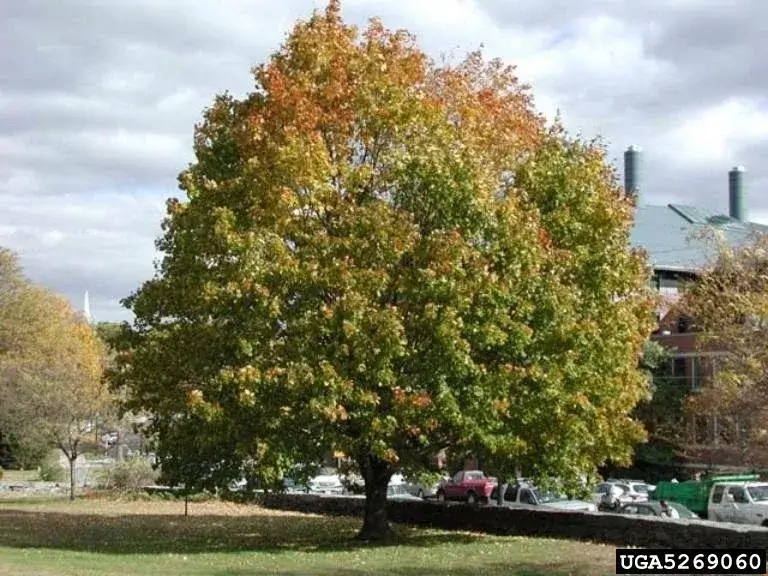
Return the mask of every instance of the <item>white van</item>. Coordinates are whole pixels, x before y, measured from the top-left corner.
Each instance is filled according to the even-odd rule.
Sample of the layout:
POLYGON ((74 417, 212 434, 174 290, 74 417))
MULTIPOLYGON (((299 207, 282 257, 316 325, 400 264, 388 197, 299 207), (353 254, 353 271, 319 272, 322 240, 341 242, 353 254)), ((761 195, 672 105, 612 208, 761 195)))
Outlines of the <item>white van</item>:
POLYGON ((708 519, 717 521, 768 526, 768 483, 762 482, 740 482, 730 483, 715 483, 710 492, 708 506, 708 519))

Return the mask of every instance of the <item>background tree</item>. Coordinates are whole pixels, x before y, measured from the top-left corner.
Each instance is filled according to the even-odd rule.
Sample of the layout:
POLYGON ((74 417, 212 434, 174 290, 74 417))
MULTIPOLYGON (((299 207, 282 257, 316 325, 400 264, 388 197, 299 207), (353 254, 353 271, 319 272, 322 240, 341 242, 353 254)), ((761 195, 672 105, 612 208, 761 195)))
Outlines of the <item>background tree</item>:
POLYGON ((686 382, 682 382, 672 374, 671 363, 672 357, 670 351, 654 340, 648 340, 645 344, 641 361, 641 367, 644 371, 651 385, 650 396, 638 405, 636 411, 636 416, 644 425, 647 431, 651 442, 659 442, 669 445, 676 445, 682 441, 681 431, 685 429, 685 401, 690 391, 686 382))
POLYGON ((7 264, 3 286, 13 286, 12 290, 4 290, 2 306, 2 339, 4 346, 0 358, 0 425, 5 432, 23 444, 54 446, 63 452, 70 464, 71 498, 75 495, 76 473, 75 464, 85 439, 111 408, 111 399, 103 382, 103 351, 93 330, 65 299, 37 286, 32 285, 22 278, 13 255, 5 253, 7 264))
MULTIPOLYGON (((691 395, 686 401, 686 410, 689 420, 703 416, 712 419, 717 418, 720 428, 718 443, 729 447, 732 453, 738 455, 741 465, 764 466, 768 464, 768 366, 768 234, 755 234, 741 246, 733 246, 717 235, 711 234, 708 238, 716 256, 686 291, 680 307, 682 313, 692 318, 698 333, 697 344, 701 351, 710 355, 716 366, 713 378, 701 392, 691 395)), ((692 433, 688 427, 688 441, 693 440, 692 433)))
POLYGON ((170 199, 159 247, 165 254, 155 276, 125 302, 137 319, 122 335, 123 354, 114 381, 133 390, 132 405, 154 412, 161 443, 171 440, 165 423, 187 412, 238 428, 243 453, 257 443, 266 453, 287 455, 309 465, 329 450, 340 450, 354 458, 367 484, 363 539, 388 536, 385 508, 388 481, 394 472, 424 469, 439 449, 483 451, 499 461, 512 460, 533 477, 557 476, 572 482, 610 457, 627 458, 644 431, 629 415, 648 387, 636 361, 651 324, 644 258, 628 248, 633 202, 624 197, 598 143, 571 139, 557 126, 548 130, 511 68, 473 53, 457 64, 431 62, 406 32, 390 32, 374 19, 362 33, 342 21, 337 0, 324 12, 296 25, 278 52, 254 71, 256 90, 242 100, 220 95, 195 131, 195 162, 178 178, 187 200, 170 199))

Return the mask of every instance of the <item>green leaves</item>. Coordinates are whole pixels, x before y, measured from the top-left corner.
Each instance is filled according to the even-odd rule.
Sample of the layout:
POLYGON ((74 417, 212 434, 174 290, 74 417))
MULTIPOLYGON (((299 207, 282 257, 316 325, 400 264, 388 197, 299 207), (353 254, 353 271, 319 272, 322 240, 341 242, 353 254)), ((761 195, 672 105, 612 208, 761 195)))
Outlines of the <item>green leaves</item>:
MULTIPOLYGON (((253 445, 311 463, 327 451, 340 449, 366 463, 371 453, 392 470, 428 468, 440 449, 483 452, 500 468, 519 463, 531 473, 572 477, 592 470, 610 456, 624 456, 643 433, 627 416, 647 387, 636 362, 651 321, 643 261, 628 251, 632 206, 620 193, 600 145, 573 140, 557 128, 547 131, 512 69, 473 53, 456 66, 432 63, 407 33, 389 31, 375 20, 360 35, 331 9, 298 25, 267 64, 254 69, 258 90, 241 101, 219 96, 197 129, 196 160, 179 178, 188 200, 169 203, 157 276, 125 302, 138 319, 122 348, 120 381, 133 391, 132 405, 156 412, 164 422, 187 412, 189 391, 198 390, 212 410, 195 412, 203 431, 226 425, 225 439, 211 444, 212 454, 258 458, 253 445)), ((172 428, 158 428, 170 459, 177 445, 172 428)))

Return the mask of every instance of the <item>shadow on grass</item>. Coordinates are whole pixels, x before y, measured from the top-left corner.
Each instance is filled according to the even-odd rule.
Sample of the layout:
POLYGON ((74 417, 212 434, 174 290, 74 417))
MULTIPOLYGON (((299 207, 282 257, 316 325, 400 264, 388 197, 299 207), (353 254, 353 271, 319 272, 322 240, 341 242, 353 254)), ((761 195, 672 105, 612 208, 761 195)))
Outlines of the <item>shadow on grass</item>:
MULTIPOLYGON (((375 572, 389 576, 462 576, 476 576, 484 574, 499 576, 540 576, 556 574, 563 574, 585 576, 596 574, 588 570, 580 570, 571 563, 555 563, 543 565, 517 564, 484 562, 481 566, 447 569, 441 565, 440 558, 435 558, 434 568, 418 567, 410 568, 404 567, 400 568, 390 567, 384 572, 375 572)), ((325 570, 299 571, 285 571, 273 570, 255 571, 251 569, 237 570, 228 570, 214 573, 215 576, 371 576, 372 571, 362 569, 347 569, 340 567, 336 567, 325 570)))
POLYGON ((171 515, 133 514, 116 516, 16 509, 0 509, 0 547, 27 548, 42 548, 114 554, 146 554, 169 553, 183 554, 252 551, 278 552, 283 551, 305 551, 328 552, 387 546, 424 547, 475 542, 480 536, 442 533, 403 527, 396 527, 398 538, 391 543, 371 545, 352 540, 361 525, 359 519, 290 515, 276 516, 255 514, 240 516, 210 515, 193 515, 188 517, 171 515))

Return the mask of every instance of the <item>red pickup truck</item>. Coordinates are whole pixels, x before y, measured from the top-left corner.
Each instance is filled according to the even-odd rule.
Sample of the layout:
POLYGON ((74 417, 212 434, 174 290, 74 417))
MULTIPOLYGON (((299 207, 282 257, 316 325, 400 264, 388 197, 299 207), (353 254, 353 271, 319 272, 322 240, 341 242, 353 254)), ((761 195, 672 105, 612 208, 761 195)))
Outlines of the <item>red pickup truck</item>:
POLYGON ((458 472, 449 480, 443 483, 439 488, 437 492, 437 497, 439 501, 454 500, 466 501, 471 504, 479 502, 487 503, 493 491, 497 484, 496 478, 486 477, 484 472, 476 470, 468 470, 458 472))

